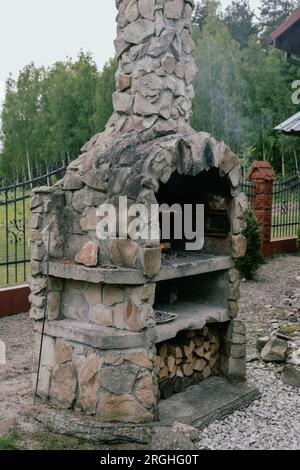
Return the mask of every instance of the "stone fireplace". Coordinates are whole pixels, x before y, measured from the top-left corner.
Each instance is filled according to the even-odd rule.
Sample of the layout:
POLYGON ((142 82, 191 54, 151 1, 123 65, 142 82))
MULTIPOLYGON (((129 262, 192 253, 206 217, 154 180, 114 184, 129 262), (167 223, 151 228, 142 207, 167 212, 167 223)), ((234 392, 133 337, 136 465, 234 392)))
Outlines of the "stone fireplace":
MULTIPOLYGON (((238 319, 239 276, 234 267, 234 260, 245 255, 246 243, 242 233, 248 203, 241 189, 241 173, 238 159, 223 142, 217 142, 210 134, 194 132, 189 123, 192 112, 193 84, 196 68, 191 54, 194 46, 191 36, 192 0, 117 0, 117 37, 115 44, 119 67, 116 78, 117 90, 113 96, 114 111, 104 132, 93 137, 82 149, 81 155, 69 165, 64 179, 52 187, 42 187, 34 190, 31 199, 31 317, 34 321, 38 351, 43 333, 43 343, 37 395, 59 408, 76 410, 95 417, 101 422, 143 423, 159 420, 159 401, 215 374, 223 374, 231 380, 243 381, 245 377, 245 327, 238 319), (138 203, 150 209, 154 204, 183 205, 203 204, 205 216, 205 240, 203 248, 191 251, 185 249, 187 240, 161 237, 137 239, 120 237, 120 223, 115 237, 99 240, 97 227, 101 218, 97 209, 104 204, 113 205, 120 220, 120 197, 127 198, 125 210, 138 203), (155 311, 175 313, 178 317, 171 323, 157 324, 155 311)), ((161 217, 158 213, 153 225, 160 226, 161 217)))

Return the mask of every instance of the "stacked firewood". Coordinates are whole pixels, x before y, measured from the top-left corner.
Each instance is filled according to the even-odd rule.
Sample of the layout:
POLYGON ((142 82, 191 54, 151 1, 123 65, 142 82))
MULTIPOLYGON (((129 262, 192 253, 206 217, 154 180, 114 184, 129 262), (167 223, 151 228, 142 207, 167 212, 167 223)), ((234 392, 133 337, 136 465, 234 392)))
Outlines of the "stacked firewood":
POLYGON ((157 347, 157 370, 159 386, 162 393, 162 398, 166 398, 174 393, 181 391, 191 385, 207 378, 218 371, 220 355, 220 338, 206 326, 201 331, 189 331, 179 334, 176 339, 168 342, 162 343, 157 347))

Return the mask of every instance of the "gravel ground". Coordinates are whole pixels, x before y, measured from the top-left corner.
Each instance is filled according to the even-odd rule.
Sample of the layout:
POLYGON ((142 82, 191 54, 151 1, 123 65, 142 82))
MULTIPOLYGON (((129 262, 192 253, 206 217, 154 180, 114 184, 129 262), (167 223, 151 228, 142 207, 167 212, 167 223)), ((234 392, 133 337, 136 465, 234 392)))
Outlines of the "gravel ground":
MULTIPOLYGON (((262 394, 262 398, 256 401, 244 411, 235 412, 223 421, 213 423, 203 431, 203 437, 199 443, 200 449, 239 449, 243 450, 254 449, 276 450, 280 449, 289 450, 300 449, 300 390, 284 385, 280 379, 280 367, 257 361, 247 365, 248 378, 258 386, 262 394)), ((248 353, 254 353, 257 336, 271 333, 271 321, 276 319, 279 323, 284 325, 293 311, 292 307, 282 306, 281 300, 291 289, 300 287, 298 278, 300 274, 300 257, 295 255, 277 257, 271 260, 259 270, 255 281, 241 284, 241 293, 239 319, 243 320, 247 325, 248 353)))
MULTIPOLYGON (((259 361, 248 364, 248 378, 259 386, 262 398, 243 411, 236 412, 221 422, 215 422, 203 431, 203 437, 199 443, 199 449, 300 449, 300 391, 284 385, 280 380, 278 366, 264 364, 259 361)), ((26 417, 26 412, 32 408, 32 391, 31 378, 36 366, 34 355, 34 342, 32 324, 27 315, 18 315, 0 319, 0 339, 7 343, 7 366, 0 366, 0 436, 17 426, 26 431, 36 430, 37 425, 26 417)), ((277 319, 280 323, 285 322, 292 311, 291 307, 282 307, 281 298, 290 290, 300 286, 296 278, 300 275, 300 256, 284 256, 273 259, 260 269, 256 282, 247 282, 241 285, 240 319, 244 320, 248 328, 248 349, 250 353, 254 351, 257 335, 271 332, 271 320, 277 319)))
POLYGON ((258 385, 263 397, 256 401, 245 410, 235 412, 223 421, 213 423, 202 432, 203 437, 198 445, 200 449, 213 450, 299 450, 300 446, 300 392, 282 383, 278 376, 278 368, 273 365, 266 365, 259 362, 248 365, 248 378, 258 385))

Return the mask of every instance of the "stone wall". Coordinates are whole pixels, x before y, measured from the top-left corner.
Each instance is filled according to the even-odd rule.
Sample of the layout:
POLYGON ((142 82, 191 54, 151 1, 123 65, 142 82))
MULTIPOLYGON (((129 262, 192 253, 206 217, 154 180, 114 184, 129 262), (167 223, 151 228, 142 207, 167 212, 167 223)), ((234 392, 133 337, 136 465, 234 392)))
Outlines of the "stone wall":
MULTIPOLYGON (((121 352, 95 350, 85 345, 45 335, 43 341, 43 350, 38 390, 38 395, 60 409, 75 409, 89 415, 95 415, 103 422, 118 422, 139 423, 153 420, 156 412, 157 390, 155 372, 155 354, 150 350, 146 352, 142 349, 131 349, 121 352)), ((40 336, 37 332, 36 337, 38 351, 40 343, 40 336)))

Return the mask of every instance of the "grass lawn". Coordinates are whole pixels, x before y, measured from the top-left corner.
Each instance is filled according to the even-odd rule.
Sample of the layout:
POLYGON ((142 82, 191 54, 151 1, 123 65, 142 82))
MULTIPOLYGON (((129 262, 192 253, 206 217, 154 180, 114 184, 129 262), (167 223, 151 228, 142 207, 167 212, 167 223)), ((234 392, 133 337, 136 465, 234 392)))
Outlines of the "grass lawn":
MULTIPOLYGON (((7 259, 11 262, 18 260, 28 259, 30 255, 29 242, 29 191, 27 191, 25 201, 9 202, 7 206, 2 204, 0 207, 0 263, 6 263, 7 259), (25 211, 25 240, 22 233, 20 231, 17 239, 12 233, 10 233, 7 241, 6 236, 6 229, 7 221, 10 229, 17 235, 18 231, 14 227, 14 222, 16 219, 18 227, 22 229, 23 225, 23 215, 25 211), (17 244, 15 244, 15 238, 17 240, 17 244)), ((23 284, 25 280, 24 266, 23 263, 17 266, 13 264, 8 268, 8 273, 6 266, 0 266, 0 287, 12 286, 18 284, 23 284)), ((4 201, 4 194, 0 192, 0 204, 4 201)), ((21 190, 17 194, 17 198, 22 197, 21 190)))
POLYGON ((145 448, 145 446, 141 444, 130 443, 116 444, 111 444, 107 445, 99 443, 99 444, 90 442, 74 437, 59 435, 49 431, 43 428, 37 431, 26 433, 16 428, 5 436, 0 438, 0 451, 3 450, 136 450, 140 449, 141 450, 145 448))

